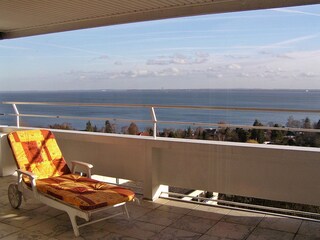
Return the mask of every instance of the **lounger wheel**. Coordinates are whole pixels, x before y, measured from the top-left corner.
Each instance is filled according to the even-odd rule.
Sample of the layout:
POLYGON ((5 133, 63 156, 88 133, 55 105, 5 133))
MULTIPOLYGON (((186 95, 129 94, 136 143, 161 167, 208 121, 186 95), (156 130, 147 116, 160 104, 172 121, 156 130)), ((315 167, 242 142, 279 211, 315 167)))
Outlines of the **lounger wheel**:
POLYGON ((8 190, 8 198, 10 203, 12 207, 16 209, 20 207, 22 200, 22 195, 20 191, 18 189, 18 185, 16 184, 10 184, 8 190))

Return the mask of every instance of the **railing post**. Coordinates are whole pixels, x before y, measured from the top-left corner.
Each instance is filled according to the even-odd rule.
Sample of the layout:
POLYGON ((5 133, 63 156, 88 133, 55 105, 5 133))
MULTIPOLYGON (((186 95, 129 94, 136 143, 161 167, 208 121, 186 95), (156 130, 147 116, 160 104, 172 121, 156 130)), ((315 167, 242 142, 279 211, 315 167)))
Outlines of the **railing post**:
POLYGON ((151 107, 151 115, 153 122, 153 136, 156 140, 157 132, 157 120, 155 112, 154 107, 151 107))
POLYGON ((12 104, 14 110, 16 115, 17 115, 16 118, 16 125, 19 129, 20 125, 20 119, 19 112, 17 108, 16 104, 12 104))

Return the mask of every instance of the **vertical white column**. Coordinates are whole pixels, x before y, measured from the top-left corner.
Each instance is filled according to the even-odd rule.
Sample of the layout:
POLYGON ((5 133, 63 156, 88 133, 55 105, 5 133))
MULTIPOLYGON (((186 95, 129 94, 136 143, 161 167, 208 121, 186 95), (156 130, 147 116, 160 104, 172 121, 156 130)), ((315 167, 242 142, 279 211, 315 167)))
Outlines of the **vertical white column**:
POLYGON ((153 122, 153 136, 156 140, 157 132, 157 120, 155 112, 154 107, 151 107, 151 115, 153 122))
POLYGON ((156 148, 145 149, 148 151, 146 161, 146 172, 143 189, 143 195, 145 199, 148 199, 153 201, 159 198, 160 194, 163 192, 167 192, 169 191, 169 187, 160 183, 159 174, 160 155, 161 155, 160 149, 156 148))
POLYGON ((17 115, 16 118, 16 125, 19 129, 20 125, 20 119, 19 112, 17 108, 16 104, 12 104, 14 110, 16 115, 17 115))

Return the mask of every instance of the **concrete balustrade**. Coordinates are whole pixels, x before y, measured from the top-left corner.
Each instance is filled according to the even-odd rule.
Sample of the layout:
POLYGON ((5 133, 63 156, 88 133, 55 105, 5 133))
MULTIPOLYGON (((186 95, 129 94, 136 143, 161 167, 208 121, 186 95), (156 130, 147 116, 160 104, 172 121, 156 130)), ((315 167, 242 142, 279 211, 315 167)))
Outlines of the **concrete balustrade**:
MULTIPOLYGON (((268 145, 195 140, 145 137, 113 134, 107 134, 54 130, 59 145, 67 161, 76 160, 89 162, 94 165, 93 173, 106 176, 128 179, 143 182, 144 197, 150 199, 156 199, 161 191, 166 191, 166 185, 186 188, 203 190, 282 201, 315 205, 319 206, 320 192, 320 149, 314 148, 268 145)), ((8 145, 4 143, 7 139, 2 136, 1 141, 1 161, 2 175, 6 174, 15 166, 8 150, 8 145)), ((12 127, 0 128, 1 132, 8 132, 17 129, 12 127)))

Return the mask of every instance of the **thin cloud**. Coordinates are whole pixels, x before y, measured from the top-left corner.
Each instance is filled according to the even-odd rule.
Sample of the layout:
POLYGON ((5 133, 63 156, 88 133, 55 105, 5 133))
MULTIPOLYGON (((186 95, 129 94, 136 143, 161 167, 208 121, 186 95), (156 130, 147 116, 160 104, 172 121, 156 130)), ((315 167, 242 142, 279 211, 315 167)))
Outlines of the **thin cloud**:
MULTIPOLYGON (((158 48, 143 50, 143 49, 138 51, 141 52, 154 52, 173 51, 187 51, 206 50, 231 50, 231 49, 235 50, 260 49, 264 48, 277 49, 287 49, 292 47, 287 46, 277 45, 273 44, 275 45, 263 45, 237 46, 216 47, 183 47, 163 48, 158 48)), ((215 53, 215 55, 217 54, 219 53, 215 53)))
POLYGON ((261 46, 257 46, 254 48, 259 49, 266 49, 283 48, 291 48, 288 45, 295 43, 297 43, 312 39, 316 38, 320 35, 318 34, 312 34, 314 35, 309 35, 293 38, 288 39, 283 41, 276 42, 268 45, 261 46))
POLYGON ((319 34, 314 34, 312 35, 308 35, 300 37, 289 39, 284 41, 278 42, 272 45, 273 46, 285 45, 295 43, 301 42, 306 40, 313 39, 319 36, 319 34))
MULTIPOLYGON (((108 36, 108 39, 115 39, 121 38, 119 39, 134 37, 149 37, 160 35, 170 34, 174 34, 174 35, 186 33, 187 34, 206 33, 222 33, 235 32, 252 31, 249 29, 245 30, 235 29, 213 29, 209 30, 186 30, 166 31, 160 31, 147 33, 127 34, 121 34, 114 36, 108 36)), ((93 45, 91 44, 86 44, 86 46, 93 45)))
POLYGON ((61 45, 56 44, 40 43, 34 43, 33 41, 33 44, 44 46, 57 48, 60 49, 64 49, 80 52, 92 54, 102 56, 103 53, 89 50, 84 49, 80 48, 72 47, 61 45))
POLYGON ((291 13, 295 13, 304 15, 315 16, 320 17, 320 14, 309 12, 295 10, 287 9, 269 9, 272 11, 280 12, 291 13))
POLYGON ((154 58, 147 60, 146 64, 149 65, 172 65, 170 64, 186 65, 201 64, 207 62, 209 59, 209 55, 208 53, 204 53, 198 52, 190 56, 182 54, 178 54, 166 56, 158 56, 154 58))
POLYGON ((30 48, 20 47, 14 46, 10 46, 0 45, 0 48, 6 49, 19 50, 32 50, 30 48))

